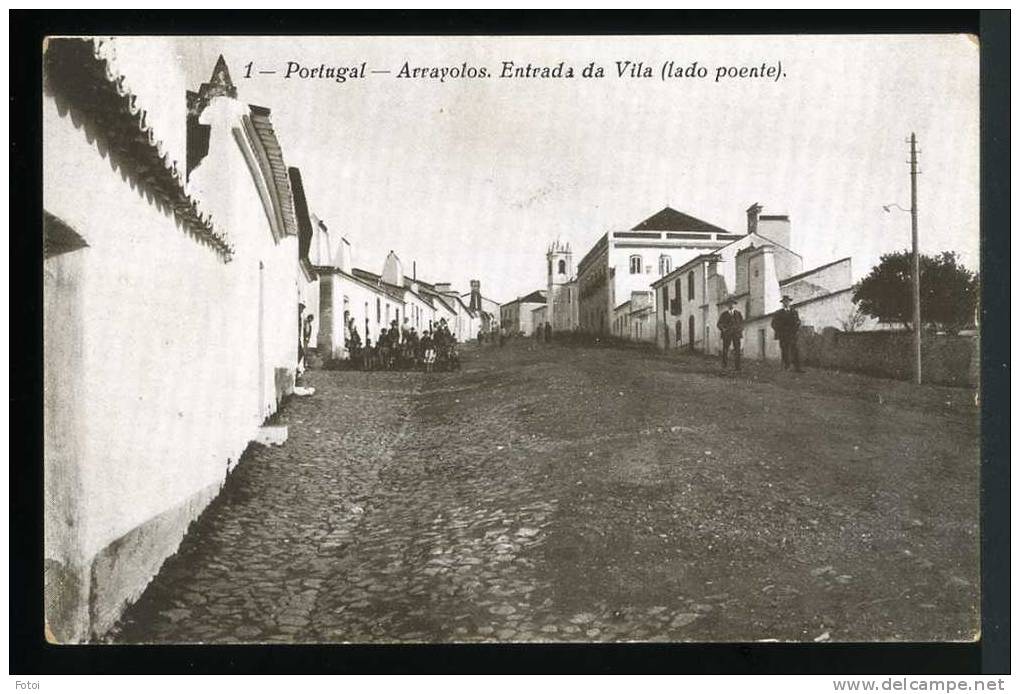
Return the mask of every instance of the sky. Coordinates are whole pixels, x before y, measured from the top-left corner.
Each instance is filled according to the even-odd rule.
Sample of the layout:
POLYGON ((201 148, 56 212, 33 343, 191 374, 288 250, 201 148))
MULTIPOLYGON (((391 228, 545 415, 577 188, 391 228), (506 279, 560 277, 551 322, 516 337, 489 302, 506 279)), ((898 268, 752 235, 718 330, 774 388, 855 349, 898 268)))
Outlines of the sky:
POLYGON ((414 260, 421 280, 450 282, 467 293, 470 279, 481 279, 483 294, 502 303, 546 285, 545 249, 556 239, 572 244, 576 263, 605 231, 630 228, 667 205, 737 233, 746 229, 745 209, 757 201, 767 214, 790 215, 793 248, 803 256, 805 269, 850 256, 855 280, 865 275, 883 253, 910 248, 910 214, 884 205, 911 206, 907 137, 916 131, 920 152, 918 203, 921 253, 955 250, 972 270, 979 266, 978 47, 972 36, 542 37, 181 37, 177 48, 191 89, 207 80, 218 55, 224 55, 242 100, 270 108, 287 164, 301 169, 311 211, 352 243, 355 266, 379 272, 389 249, 398 253, 409 275, 414 260), (305 67, 367 65, 368 69, 391 71, 351 80, 284 78, 289 60, 305 67), (433 80, 397 77, 405 61, 412 67, 486 66, 490 78, 433 80), (575 79, 501 79, 502 63, 574 66, 575 79), (755 66, 782 63, 781 79, 714 79, 717 66, 755 66), (708 77, 659 79, 665 61, 708 68, 708 77), (654 78, 617 78, 617 60, 650 65, 654 78), (603 79, 582 78, 580 70, 592 60, 606 70, 603 79))

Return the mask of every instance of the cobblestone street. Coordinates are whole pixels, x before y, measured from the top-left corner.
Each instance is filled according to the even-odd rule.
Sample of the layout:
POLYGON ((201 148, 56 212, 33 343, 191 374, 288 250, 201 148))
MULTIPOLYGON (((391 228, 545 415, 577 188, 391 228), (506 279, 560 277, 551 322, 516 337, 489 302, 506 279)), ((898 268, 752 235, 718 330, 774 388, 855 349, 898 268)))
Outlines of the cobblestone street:
POLYGON ((311 371, 301 380, 317 393, 288 401, 278 419, 290 429, 283 447, 253 447, 149 587, 107 639, 114 642, 393 642, 490 641, 971 640, 978 630, 978 412, 973 392, 824 372, 784 373, 774 366, 748 363, 743 373, 721 372, 715 360, 615 348, 550 346, 518 341, 505 347, 465 348, 462 372, 447 374, 311 371))

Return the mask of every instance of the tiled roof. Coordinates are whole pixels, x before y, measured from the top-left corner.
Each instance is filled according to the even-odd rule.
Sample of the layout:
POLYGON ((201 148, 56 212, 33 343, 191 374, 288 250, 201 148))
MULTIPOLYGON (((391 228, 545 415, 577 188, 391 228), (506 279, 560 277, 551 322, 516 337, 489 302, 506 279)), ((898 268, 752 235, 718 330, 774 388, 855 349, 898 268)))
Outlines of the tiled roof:
POLYGON ((682 212, 676 210, 670 207, 666 207, 637 225, 631 230, 638 231, 644 230, 667 231, 688 231, 722 233, 731 233, 726 230, 682 212))
POLYGON ((172 210, 185 228, 196 240, 211 247, 226 261, 230 260, 233 249, 226 235, 215 228, 210 217, 199 209, 197 202, 186 193, 184 185, 185 176, 149 123, 147 113, 136 104, 136 97, 126 88, 124 76, 116 73, 107 58, 104 40, 88 38, 49 38, 46 43, 44 58, 45 91, 55 97, 58 109, 62 114, 71 110, 88 122, 85 127, 93 134, 101 133, 104 144, 122 161, 128 162, 132 173, 151 193, 172 210))
POLYGON ((380 275, 358 268, 353 268, 352 271, 353 276, 379 289, 394 298, 402 301, 404 297, 405 288, 396 286, 383 281, 380 275))
POLYGON ((390 297, 400 299, 401 297, 397 296, 390 290, 392 286, 387 284, 369 280, 360 275, 365 271, 354 270, 355 274, 348 273, 334 266, 313 265, 312 268, 317 275, 324 275, 335 274, 354 281, 371 290, 390 297))
POLYGON ((299 234, 295 215, 293 197, 287 167, 283 159, 282 150, 270 118, 271 111, 267 108, 250 104, 251 121, 267 157, 270 171, 268 172, 273 182, 283 218, 285 234, 293 236, 299 234))
POLYGON ((308 259, 313 232, 313 228, 304 191, 300 170, 295 167, 289 167, 289 177, 291 185, 298 234, 299 250, 299 259, 308 259))
POLYGON ((503 305, 510 305, 516 303, 546 303, 547 299, 543 290, 536 290, 523 297, 518 298, 503 305))
POLYGON ((433 298, 437 300, 452 313, 456 314, 457 312, 455 307, 449 303, 449 298, 444 296, 440 294, 435 294, 433 298))

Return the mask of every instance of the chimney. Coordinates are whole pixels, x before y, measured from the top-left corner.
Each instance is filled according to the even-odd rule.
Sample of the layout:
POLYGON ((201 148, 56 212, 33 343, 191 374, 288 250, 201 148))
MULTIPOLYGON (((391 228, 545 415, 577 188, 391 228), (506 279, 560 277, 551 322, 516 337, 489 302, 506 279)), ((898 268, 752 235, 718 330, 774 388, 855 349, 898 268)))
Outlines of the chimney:
POLYGON ((759 216, 762 210, 762 206, 756 202, 747 209, 747 234, 753 234, 758 232, 758 224, 759 216))
POLYGON ((416 281, 416 260, 412 260, 412 280, 416 281))
POLYGON ((338 250, 337 267, 343 272, 349 275, 352 273, 352 252, 351 245, 345 238, 341 237, 338 250))
POLYGON ((788 215, 760 215, 758 222, 758 234, 763 237, 786 248, 791 248, 791 223, 788 215))
POLYGON ((389 284, 400 287, 404 286, 404 277, 401 263, 397 255, 391 250, 387 256, 384 265, 381 280, 389 284))

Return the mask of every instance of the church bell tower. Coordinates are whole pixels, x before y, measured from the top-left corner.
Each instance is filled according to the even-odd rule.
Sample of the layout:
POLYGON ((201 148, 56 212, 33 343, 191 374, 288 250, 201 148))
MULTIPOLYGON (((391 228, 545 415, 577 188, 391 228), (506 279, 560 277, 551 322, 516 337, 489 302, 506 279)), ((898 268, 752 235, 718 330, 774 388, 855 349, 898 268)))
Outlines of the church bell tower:
POLYGON ((558 239, 547 250, 547 313, 548 319, 554 331, 569 331, 571 327, 570 282, 573 277, 573 270, 572 251, 569 244, 562 244, 558 239))

